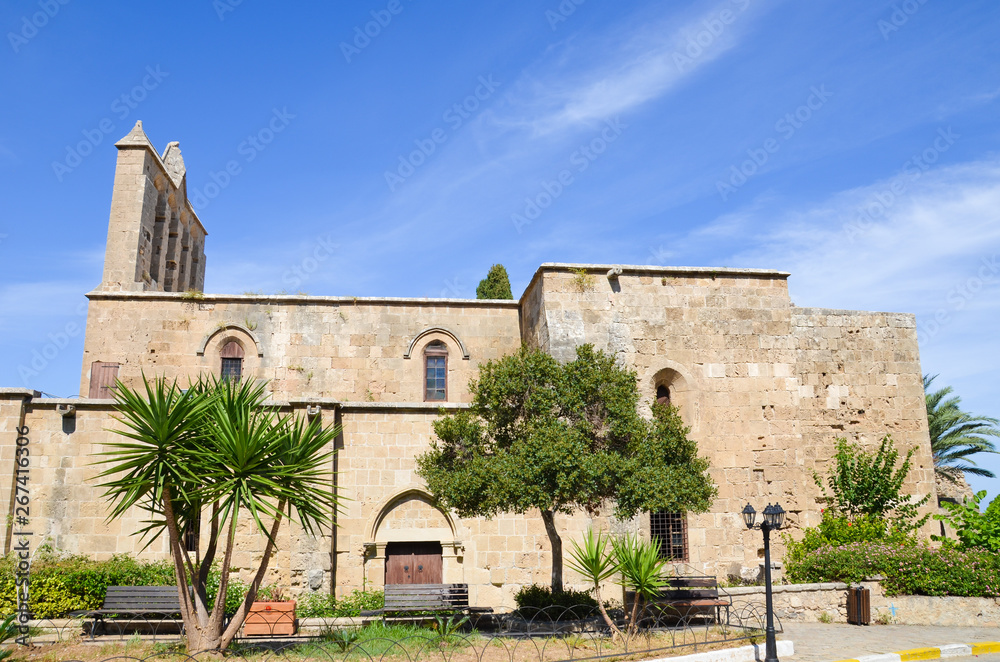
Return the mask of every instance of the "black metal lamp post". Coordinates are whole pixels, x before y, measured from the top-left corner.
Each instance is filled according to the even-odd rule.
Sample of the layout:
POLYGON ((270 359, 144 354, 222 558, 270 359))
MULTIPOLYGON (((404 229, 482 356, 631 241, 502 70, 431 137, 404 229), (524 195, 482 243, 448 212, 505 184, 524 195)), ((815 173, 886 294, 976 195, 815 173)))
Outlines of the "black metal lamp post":
MULTIPOLYGON (((779 504, 768 504, 763 513, 763 520, 759 526, 764 538, 766 601, 766 639, 765 662, 778 662, 776 647, 776 635, 773 620, 771 567, 769 544, 769 531, 780 529, 783 524, 785 512, 779 504)), ((748 529, 753 529, 756 517, 756 510, 748 503, 742 511, 744 522, 748 529)))

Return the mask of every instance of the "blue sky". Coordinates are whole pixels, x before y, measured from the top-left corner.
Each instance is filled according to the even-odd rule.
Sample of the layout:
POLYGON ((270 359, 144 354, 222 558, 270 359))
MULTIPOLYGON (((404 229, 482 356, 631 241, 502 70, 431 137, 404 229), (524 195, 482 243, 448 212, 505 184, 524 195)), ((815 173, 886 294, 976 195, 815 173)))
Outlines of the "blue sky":
MULTIPOLYGON (((860 1, 599 2, 595 0, 447 3, 407 0, 327 3, 208 0, 123 5, 102 0, 11 0, 0 7, 0 204, 0 383, 66 396, 78 392, 85 294, 100 282, 116 151, 112 146, 139 118, 157 149, 180 140, 191 195, 208 230, 207 292, 306 291, 312 294, 470 297, 492 263, 506 264, 517 297, 539 264, 548 261, 776 268, 791 271, 790 288, 796 305, 917 313, 924 370, 955 389, 973 412, 999 417, 1000 201, 1000 6, 996 2, 860 1), (309 260, 318 245, 333 243, 333 256, 316 264, 309 260), (221 175, 231 160, 240 174, 221 175)), ((974 486, 996 495, 999 481, 976 480, 974 486)), ((982 461, 1000 474, 1000 455, 982 461)))

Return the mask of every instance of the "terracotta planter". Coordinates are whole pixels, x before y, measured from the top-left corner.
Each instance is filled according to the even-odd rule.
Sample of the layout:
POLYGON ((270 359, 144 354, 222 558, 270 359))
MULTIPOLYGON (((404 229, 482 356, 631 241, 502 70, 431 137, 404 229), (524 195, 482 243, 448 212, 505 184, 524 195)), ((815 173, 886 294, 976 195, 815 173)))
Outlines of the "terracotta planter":
POLYGON ((296 630, 296 621, 295 614, 296 602, 294 600, 280 602, 254 601, 244 622, 244 636, 287 636, 294 635, 296 630))

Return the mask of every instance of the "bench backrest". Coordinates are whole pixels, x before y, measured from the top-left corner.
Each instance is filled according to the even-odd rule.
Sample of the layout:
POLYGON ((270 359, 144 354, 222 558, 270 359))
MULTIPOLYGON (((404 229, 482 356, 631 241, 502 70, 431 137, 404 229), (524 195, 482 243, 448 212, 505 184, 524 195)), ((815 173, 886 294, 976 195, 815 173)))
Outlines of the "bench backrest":
POLYGON ((468 584, 386 584, 385 589, 385 610, 411 610, 453 608, 468 608, 468 584))
POLYGON ((715 577, 701 576, 682 576, 670 578, 665 589, 661 591, 659 596, 661 599, 676 600, 711 599, 719 597, 718 583, 715 577))
POLYGON ((102 609, 144 610, 155 613, 175 613, 180 611, 180 605, 177 586, 108 586, 102 609))

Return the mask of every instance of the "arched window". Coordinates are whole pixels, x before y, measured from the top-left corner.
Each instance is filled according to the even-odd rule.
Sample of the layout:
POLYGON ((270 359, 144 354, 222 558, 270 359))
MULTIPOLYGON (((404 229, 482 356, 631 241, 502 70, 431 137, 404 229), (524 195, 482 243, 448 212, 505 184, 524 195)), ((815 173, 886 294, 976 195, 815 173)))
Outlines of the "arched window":
POLYGON ((669 387, 663 384, 656 387, 656 403, 667 406, 671 404, 671 399, 669 387))
POLYGON ((221 354, 221 366, 220 377, 224 380, 231 379, 236 381, 240 381, 242 374, 244 351, 241 345, 235 341, 229 341, 222 347, 221 354))
POLYGON ((425 361, 425 401, 447 401, 447 347, 442 341, 433 341, 426 346, 424 351, 425 361))

